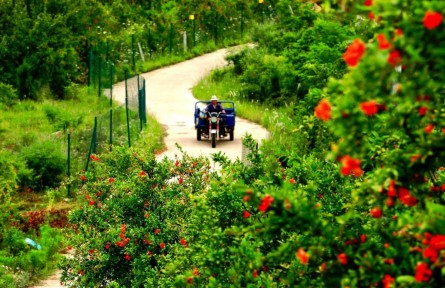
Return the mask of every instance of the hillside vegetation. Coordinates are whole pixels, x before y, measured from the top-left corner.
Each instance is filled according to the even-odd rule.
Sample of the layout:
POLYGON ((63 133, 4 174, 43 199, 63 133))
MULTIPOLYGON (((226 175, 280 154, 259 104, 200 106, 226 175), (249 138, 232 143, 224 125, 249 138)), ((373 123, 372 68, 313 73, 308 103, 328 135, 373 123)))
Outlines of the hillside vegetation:
POLYGON ((247 134, 242 141, 249 151, 247 163, 227 159, 222 153, 196 158, 184 152, 174 160, 156 160, 152 152, 136 148, 116 147, 112 152, 94 156, 89 169, 79 175, 76 206, 69 213, 69 245, 75 249, 74 258, 62 261, 62 284, 72 287, 399 287, 443 287, 445 276, 445 181, 443 171, 445 124, 443 109, 443 51, 445 3, 441 1, 388 1, 384 0, 326 1, 279 0, 245 5, 230 2, 206 1, 194 6, 194 2, 182 1, 181 5, 171 0, 160 5, 168 19, 174 19, 180 7, 202 7, 228 19, 229 12, 243 7, 256 23, 249 32, 257 47, 229 57, 230 66, 214 72, 193 89, 198 99, 213 93, 236 101, 242 115, 255 119, 270 129, 272 138, 260 146, 247 134), (219 173, 211 169, 212 161, 223 167, 219 173), (257 113, 251 113, 254 107, 260 107, 257 113))

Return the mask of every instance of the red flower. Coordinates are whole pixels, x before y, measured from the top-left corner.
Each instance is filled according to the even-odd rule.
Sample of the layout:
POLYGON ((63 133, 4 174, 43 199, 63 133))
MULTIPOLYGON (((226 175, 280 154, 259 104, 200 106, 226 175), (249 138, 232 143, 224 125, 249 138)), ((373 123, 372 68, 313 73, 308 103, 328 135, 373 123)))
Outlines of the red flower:
POLYGON ((431 11, 427 11, 424 16, 423 21, 424 27, 430 30, 434 29, 439 26, 442 22, 443 20, 443 16, 438 12, 431 11))
POLYGON ((124 258, 126 261, 130 261, 131 260, 131 256, 127 253, 129 252, 125 252, 124 258))
POLYGON ((376 100, 372 100, 367 102, 363 102, 360 104, 360 108, 365 115, 370 116, 374 115, 374 114, 378 113, 378 106, 375 101, 376 100))
POLYGON ((89 203, 90 206, 92 206, 96 203, 92 200, 90 200, 89 203))
POLYGON ((367 238, 367 235, 366 234, 362 234, 360 237, 360 239, 361 243, 365 243, 367 238))
POLYGON ((142 178, 148 175, 147 174, 145 171, 141 171, 139 174, 140 177, 142 178))
POLYGON ((432 271, 431 271, 426 263, 420 262, 419 262, 416 267, 415 270, 415 278, 416 282, 427 282, 431 276, 432 275, 432 271))
POLYGON ((296 254, 296 256, 299 260, 301 264, 308 264, 309 258, 309 256, 303 248, 299 248, 296 254))
POLYGON ((243 215, 244 218, 248 218, 251 216, 251 212, 250 214, 247 210, 244 210, 243 215))
POLYGON ((417 199, 413 196, 410 193, 408 189, 403 187, 399 187, 398 190, 398 196, 400 201, 404 204, 410 206, 415 206, 417 203, 417 199))
POLYGON ((110 246, 110 242, 107 242, 105 246, 105 249, 108 250, 109 250, 110 246))
POLYGON ((418 114, 422 116, 426 115, 427 111, 428 111, 428 107, 422 106, 420 106, 418 112, 420 113, 418 114))
POLYGON ((252 275, 255 279, 258 275, 258 271, 255 269, 252 274, 252 275))
POLYGON ((178 167, 179 166, 179 162, 180 161, 176 160, 175 165, 175 167, 178 167))
POLYGON ((382 281, 383 285, 384 288, 389 288, 393 287, 394 279, 391 275, 387 274, 386 273, 382 281))
POLYGON ((365 51, 365 44, 359 39, 355 39, 348 47, 346 51, 343 55, 343 58, 345 62, 346 62, 348 66, 353 67, 357 65, 360 59, 364 53, 365 51))
POLYGON ((154 233, 156 234, 156 235, 160 233, 160 229, 155 229, 154 233))
POLYGON ((289 181, 289 183, 294 184, 296 183, 295 179, 293 178, 292 177, 289 181))
POLYGON ((85 175, 81 175, 80 179, 81 181, 85 181, 86 180, 86 176, 85 175))
POLYGON ((382 212, 380 208, 376 207, 372 208, 370 211, 371 217, 376 218, 381 218, 382 216, 382 212))
POLYGON ((391 64, 393 66, 397 66, 401 61, 401 55, 399 51, 398 50, 394 50, 390 52, 387 60, 389 64, 391 64))
POLYGON ((111 183, 115 182, 115 180, 112 176, 110 179, 109 177, 109 183, 111 183))
POLYGON ((340 161, 342 165, 341 172, 344 176, 353 175, 356 177, 360 177, 363 173, 363 171, 360 167, 361 162, 360 159, 355 159, 347 155, 342 157, 340 161))
POLYGON ((179 184, 182 184, 184 180, 181 176, 178 181, 179 184))
POLYGON ((187 241, 185 239, 181 238, 180 240, 180 244, 181 244, 185 247, 187 247, 187 241))
POLYGON ((430 238, 430 243, 429 243, 431 248, 438 250, 444 250, 445 248, 445 235, 434 235, 436 236, 432 236, 431 240, 430 238))
POLYGON ((97 156, 93 154, 91 154, 90 157, 91 160, 94 161, 100 161, 100 158, 97 156))
POLYGON ((433 124, 429 124, 424 128, 424 132, 428 134, 432 133, 434 129, 434 125, 433 124))
POLYGON ((377 35, 378 47, 378 48, 382 50, 389 49, 391 46, 389 42, 387 40, 385 35, 381 33, 377 35))
POLYGON ((434 249, 430 246, 431 247, 426 247, 423 251, 423 257, 429 259, 433 262, 435 262, 437 259, 439 254, 438 250, 434 249))
POLYGON ((395 35, 398 36, 402 36, 403 34, 403 30, 399 28, 396 28, 395 31, 395 35))
POLYGON ((165 247, 165 242, 164 244, 163 242, 159 244, 159 247, 162 249, 166 248, 165 247))
POLYGON ((373 0, 365 0, 364 5, 367 6, 371 6, 373 4, 373 0))
POLYGON ((331 106, 329 102, 325 99, 321 99, 315 109, 315 116, 320 119, 324 121, 328 121, 330 119, 331 115, 331 106))
POLYGON ((388 197, 386 201, 386 205, 389 207, 393 207, 394 206, 394 202, 393 198, 389 197, 388 197))
POLYGON ((340 265, 347 265, 348 261, 348 258, 346 254, 344 253, 342 253, 338 255, 337 257, 338 261, 342 264, 340 265))
POLYGON ((267 209, 268 209, 270 205, 274 200, 274 198, 268 194, 264 196, 258 208, 262 213, 265 213, 267 209))
POLYGON ((291 204, 288 199, 285 199, 283 205, 285 209, 289 210, 291 208, 291 204))
POLYGON ((122 224, 121 225, 121 232, 124 233, 126 232, 126 224, 124 223, 122 224))
POLYGON ((395 197, 397 196, 397 192, 395 186, 395 180, 391 180, 390 183, 389 187, 388 188, 387 195, 390 197, 395 197))

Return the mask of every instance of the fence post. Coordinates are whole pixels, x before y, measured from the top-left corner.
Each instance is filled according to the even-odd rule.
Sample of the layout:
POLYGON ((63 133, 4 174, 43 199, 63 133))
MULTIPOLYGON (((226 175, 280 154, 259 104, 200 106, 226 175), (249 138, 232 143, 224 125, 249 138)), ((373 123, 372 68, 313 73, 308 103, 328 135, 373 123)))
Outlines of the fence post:
POLYGON ((134 41, 134 33, 131 37, 131 41, 132 57, 132 61, 133 69, 135 69, 135 56, 134 41))
POLYGON ((110 153, 112 150, 112 146, 113 140, 112 136, 113 128, 113 111, 110 107, 110 122, 109 131, 110 131, 109 139, 110 153))
POLYGON ((95 146, 96 146, 97 128, 97 115, 94 119, 94 125, 92 138, 90 143, 89 152, 88 150, 87 160, 86 164, 85 171, 87 171, 89 163, 90 157, 90 156, 93 152, 94 154, 96 150, 95 146))
POLYGON ((138 90, 137 88, 138 94, 138 110, 140 126, 140 131, 142 131, 143 127, 142 128, 143 123, 142 114, 141 102, 142 94, 141 96, 142 91, 140 87, 140 77, 138 74, 137 79, 138 90))
POLYGON ((88 87, 92 86, 91 85, 92 74, 92 70, 93 56, 92 49, 90 46, 88 61, 88 87))
POLYGON ((151 50, 152 45, 151 32, 151 28, 149 28, 148 32, 148 36, 147 43, 149 49, 150 61, 152 58, 152 48, 151 50))
POLYGON ((102 61, 100 55, 98 61, 99 61, 98 66, 98 97, 102 96, 101 95, 102 83, 102 61))
POLYGON ((216 13, 215 16, 215 23, 214 28, 215 26, 214 33, 214 41, 216 46, 218 42, 218 13, 216 13))
POLYGON ((184 51, 186 54, 187 50, 187 32, 185 31, 183 31, 183 45, 184 51))
POLYGON ((143 88, 142 92, 143 100, 142 98, 143 110, 143 118, 144 126, 145 128, 147 123, 146 110, 146 81, 144 77, 143 80, 143 88))
POLYGON ((71 160, 70 156, 71 152, 71 147, 70 132, 68 132, 67 139, 68 143, 67 168, 68 183, 67 188, 67 195, 69 198, 71 194, 70 189, 71 191, 71 177, 70 164, 71 160))
POLYGON ((112 107, 112 103, 113 87, 113 81, 114 65, 112 64, 110 64, 110 80, 109 78, 110 84, 109 82, 110 86, 110 108, 112 107))
POLYGON ((127 82, 128 76, 128 72, 129 71, 125 70, 125 97, 126 115, 127 126, 128 142, 128 147, 131 147, 130 127, 129 116, 128 99, 128 86, 127 82))
POLYGON ((110 61, 109 60, 109 41, 107 41, 106 44, 106 62, 110 61))
POLYGON ((241 39, 243 38, 244 32, 244 20, 243 22, 244 18, 243 20, 244 16, 244 10, 241 10, 241 29, 240 27, 241 33, 241 39))

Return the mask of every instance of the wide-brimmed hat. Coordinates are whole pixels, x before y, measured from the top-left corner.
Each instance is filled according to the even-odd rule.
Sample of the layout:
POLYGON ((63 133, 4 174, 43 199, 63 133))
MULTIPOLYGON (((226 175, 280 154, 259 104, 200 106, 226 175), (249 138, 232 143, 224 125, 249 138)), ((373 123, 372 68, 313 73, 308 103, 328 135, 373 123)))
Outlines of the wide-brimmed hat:
POLYGON ((218 99, 216 95, 213 95, 210 100, 211 101, 218 101, 218 99))

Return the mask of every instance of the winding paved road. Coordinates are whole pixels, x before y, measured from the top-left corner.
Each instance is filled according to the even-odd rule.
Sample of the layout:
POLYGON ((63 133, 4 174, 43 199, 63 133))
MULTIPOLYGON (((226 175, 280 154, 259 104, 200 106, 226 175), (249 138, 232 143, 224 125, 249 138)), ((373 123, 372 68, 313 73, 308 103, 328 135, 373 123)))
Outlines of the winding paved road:
MULTIPOLYGON (((210 140, 197 141, 194 126, 194 107, 196 100, 193 96, 191 90, 197 83, 213 69, 227 65, 224 56, 234 49, 240 49, 236 47, 221 50, 201 56, 167 67, 141 74, 146 80, 146 96, 148 113, 152 115, 165 127, 167 135, 164 140, 166 145, 166 151, 162 153, 160 157, 166 156, 170 158, 179 153, 176 143, 184 149, 188 154, 193 156, 208 155, 221 151, 233 160, 242 157, 242 143, 241 138, 247 132, 260 142, 268 136, 268 132, 260 126, 236 116, 235 135, 234 141, 224 140, 218 141, 216 148, 211 148, 210 140)), ((125 103, 125 82, 121 82, 113 86, 113 98, 120 103, 125 103)), ((213 95, 208 95, 209 99, 213 95)))

